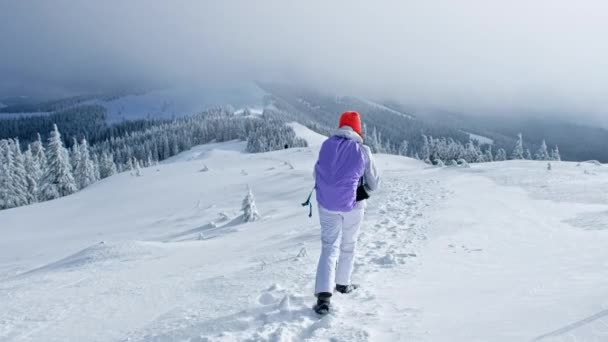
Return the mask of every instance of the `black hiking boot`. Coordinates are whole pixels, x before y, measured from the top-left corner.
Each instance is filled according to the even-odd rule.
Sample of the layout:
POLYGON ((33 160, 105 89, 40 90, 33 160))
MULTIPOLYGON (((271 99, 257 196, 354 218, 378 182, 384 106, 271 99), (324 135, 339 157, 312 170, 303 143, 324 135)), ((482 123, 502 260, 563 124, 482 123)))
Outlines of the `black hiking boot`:
POLYGON ((347 285, 341 285, 337 284, 336 287, 336 291, 342 293, 342 294, 346 294, 350 293, 358 288, 359 288, 359 286, 355 284, 347 285))
POLYGON ((321 316, 328 314, 330 310, 330 299, 332 295, 331 293, 323 292, 318 294, 317 295, 317 303, 313 308, 313 310, 319 315, 323 315, 321 316))

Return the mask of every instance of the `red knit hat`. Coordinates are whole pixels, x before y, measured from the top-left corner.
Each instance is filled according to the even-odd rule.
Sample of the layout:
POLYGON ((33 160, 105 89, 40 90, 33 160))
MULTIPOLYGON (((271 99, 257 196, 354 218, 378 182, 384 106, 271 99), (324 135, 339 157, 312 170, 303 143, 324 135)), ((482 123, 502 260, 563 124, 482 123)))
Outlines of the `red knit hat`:
POLYGON ((362 132, 361 123, 360 117, 358 113, 354 111, 347 111, 342 114, 340 118, 339 124, 339 128, 342 128, 344 126, 348 126, 353 129, 356 133, 362 136, 362 132))

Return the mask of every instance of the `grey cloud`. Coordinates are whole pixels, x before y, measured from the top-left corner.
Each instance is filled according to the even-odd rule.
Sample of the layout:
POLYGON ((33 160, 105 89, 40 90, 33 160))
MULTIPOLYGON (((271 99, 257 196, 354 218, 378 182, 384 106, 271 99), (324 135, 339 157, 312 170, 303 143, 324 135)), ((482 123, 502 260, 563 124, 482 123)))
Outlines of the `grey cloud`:
POLYGON ((136 83, 196 80, 215 82, 250 79, 293 81, 342 93, 397 99, 407 103, 478 112, 548 112, 571 113, 604 121, 608 105, 604 93, 608 86, 608 34, 607 5, 604 1, 524 0, 504 1, 481 0, 445 1, 323 1, 249 0, 205 1, 184 0, 170 1, 142 0, 122 1, 11 0, 0 3, 0 87, 24 83, 74 90, 136 83))

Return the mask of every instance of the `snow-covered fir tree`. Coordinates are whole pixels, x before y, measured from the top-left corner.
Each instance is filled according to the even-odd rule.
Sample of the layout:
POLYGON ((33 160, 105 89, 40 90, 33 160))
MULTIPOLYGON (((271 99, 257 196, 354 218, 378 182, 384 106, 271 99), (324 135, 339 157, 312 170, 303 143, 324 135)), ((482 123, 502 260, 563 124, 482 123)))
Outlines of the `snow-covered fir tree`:
POLYGON ((69 157, 69 153, 63 145, 60 132, 55 124, 49 137, 47 149, 47 157, 48 163, 46 171, 44 175, 41 190, 41 195, 44 200, 50 200, 71 194, 77 191, 78 189, 72 173, 69 157))
POLYGON ((27 188, 28 198, 28 203, 34 203, 38 201, 39 189, 39 181, 41 178, 41 170, 32 152, 32 146, 29 144, 28 148, 24 154, 24 161, 26 173, 27 188))
POLYGON ((533 160, 532 155, 529 149, 526 149, 524 153, 524 159, 527 160, 533 160))
POLYGON ((408 155, 408 151, 409 145, 408 141, 404 140, 399 146, 398 150, 398 154, 402 156, 406 156, 408 155))
POLYGON ((123 170, 126 171, 132 171, 134 167, 132 158, 129 158, 127 161, 123 170))
POLYGON ((242 202, 243 220, 245 222, 252 222, 258 220, 260 216, 257 210, 254 197, 251 188, 248 188, 247 194, 242 202))
POLYGON ((9 144, 9 140, 0 140, 0 209, 7 209, 17 206, 15 189, 14 185, 12 169, 13 167, 13 153, 10 145, 9 144))
POLYGON ((78 152, 74 153, 79 158, 76 163, 76 167, 74 171, 74 177, 76 181, 77 185, 79 189, 83 189, 91 184, 95 183, 98 179, 96 176, 95 168, 95 164, 91 158, 87 140, 83 139, 79 145, 78 143, 78 152))
POLYGON ((70 163, 72 167, 72 172, 74 173, 78 167, 79 164, 81 160, 81 152, 80 147, 75 137, 72 140, 72 145, 69 151, 69 155, 70 163))
POLYGON ((94 174, 96 181, 100 180, 101 178, 100 167, 100 163, 99 158, 97 153, 92 153, 92 160, 94 168, 94 174))
POLYGON ((37 140, 31 144, 31 150, 32 156, 39 169, 39 172, 37 176, 37 181, 40 186, 43 176, 47 166, 47 160, 44 146, 40 135, 38 132, 37 136, 37 140))
POLYGON ((378 134, 376 127, 373 127, 370 135, 366 142, 368 146, 369 146, 372 153, 379 153, 381 149, 380 142, 378 134))
POLYGON ((150 150, 147 156, 147 161, 145 166, 148 167, 150 167, 154 165, 154 163, 151 152, 150 150))
POLYGON ((465 149, 465 153, 463 157, 461 157, 469 162, 479 162, 481 155, 480 157, 480 152, 476 147, 473 141, 469 139, 469 141, 466 145, 465 149))
POLYGON ((507 155, 506 151, 502 148, 500 148, 499 150, 498 148, 496 155, 494 159, 496 161, 503 161, 507 160, 507 155))
POLYGON ((492 150, 492 145, 488 145, 488 146, 484 153, 484 161, 487 162, 493 162, 494 160, 494 156, 492 150))
POLYGON ((561 157, 558 146, 556 145, 554 149, 552 150, 551 155, 551 160, 557 161, 561 161, 561 157))
POLYGON ((117 169, 112 153, 109 153, 104 151, 101 158, 100 165, 100 177, 102 178, 106 178, 111 176, 117 173, 117 169))
POLYGON ((540 147, 534 156, 535 160, 544 161, 549 160, 550 158, 549 154, 545 140, 543 140, 540 147))
POLYGON ((520 132, 518 135, 518 139, 511 155, 511 158, 517 160, 525 159, 525 152, 523 144, 523 136, 520 132))
POLYGON ((134 166, 135 176, 139 177, 142 176, 141 171, 140 162, 136 159, 135 158, 133 164, 134 166))
POLYGON ((425 135, 423 135, 423 144, 420 151, 420 159, 427 163, 430 163, 430 159, 432 151, 431 151, 429 138, 425 135))
POLYGON ((11 172, 15 190, 15 196, 16 206, 20 206, 29 204, 32 196, 28 195, 27 173, 26 173, 24 157, 22 153, 19 140, 17 139, 12 141, 11 147, 13 151, 13 161, 12 168, 11 172))

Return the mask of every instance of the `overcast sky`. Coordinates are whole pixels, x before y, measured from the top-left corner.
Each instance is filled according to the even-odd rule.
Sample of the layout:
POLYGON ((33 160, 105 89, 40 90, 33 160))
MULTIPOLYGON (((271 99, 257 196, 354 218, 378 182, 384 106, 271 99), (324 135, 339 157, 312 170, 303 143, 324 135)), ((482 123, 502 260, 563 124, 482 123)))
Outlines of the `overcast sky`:
POLYGON ((235 80, 279 80, 301 83, 346 94, 363 94, 370 97, 393 98, 410 104, 438 106, 446 109, 491 112, 525 111, 566 112, 600 119, 608 116, 608 1, 538 0, 369 1, 279 0, 272 1, 190 0, 71 0, 2 0, 0 4, 0 92, 26 85, 71 91, 87 90, 150 82, 196 79, 212 83, 235 80))

